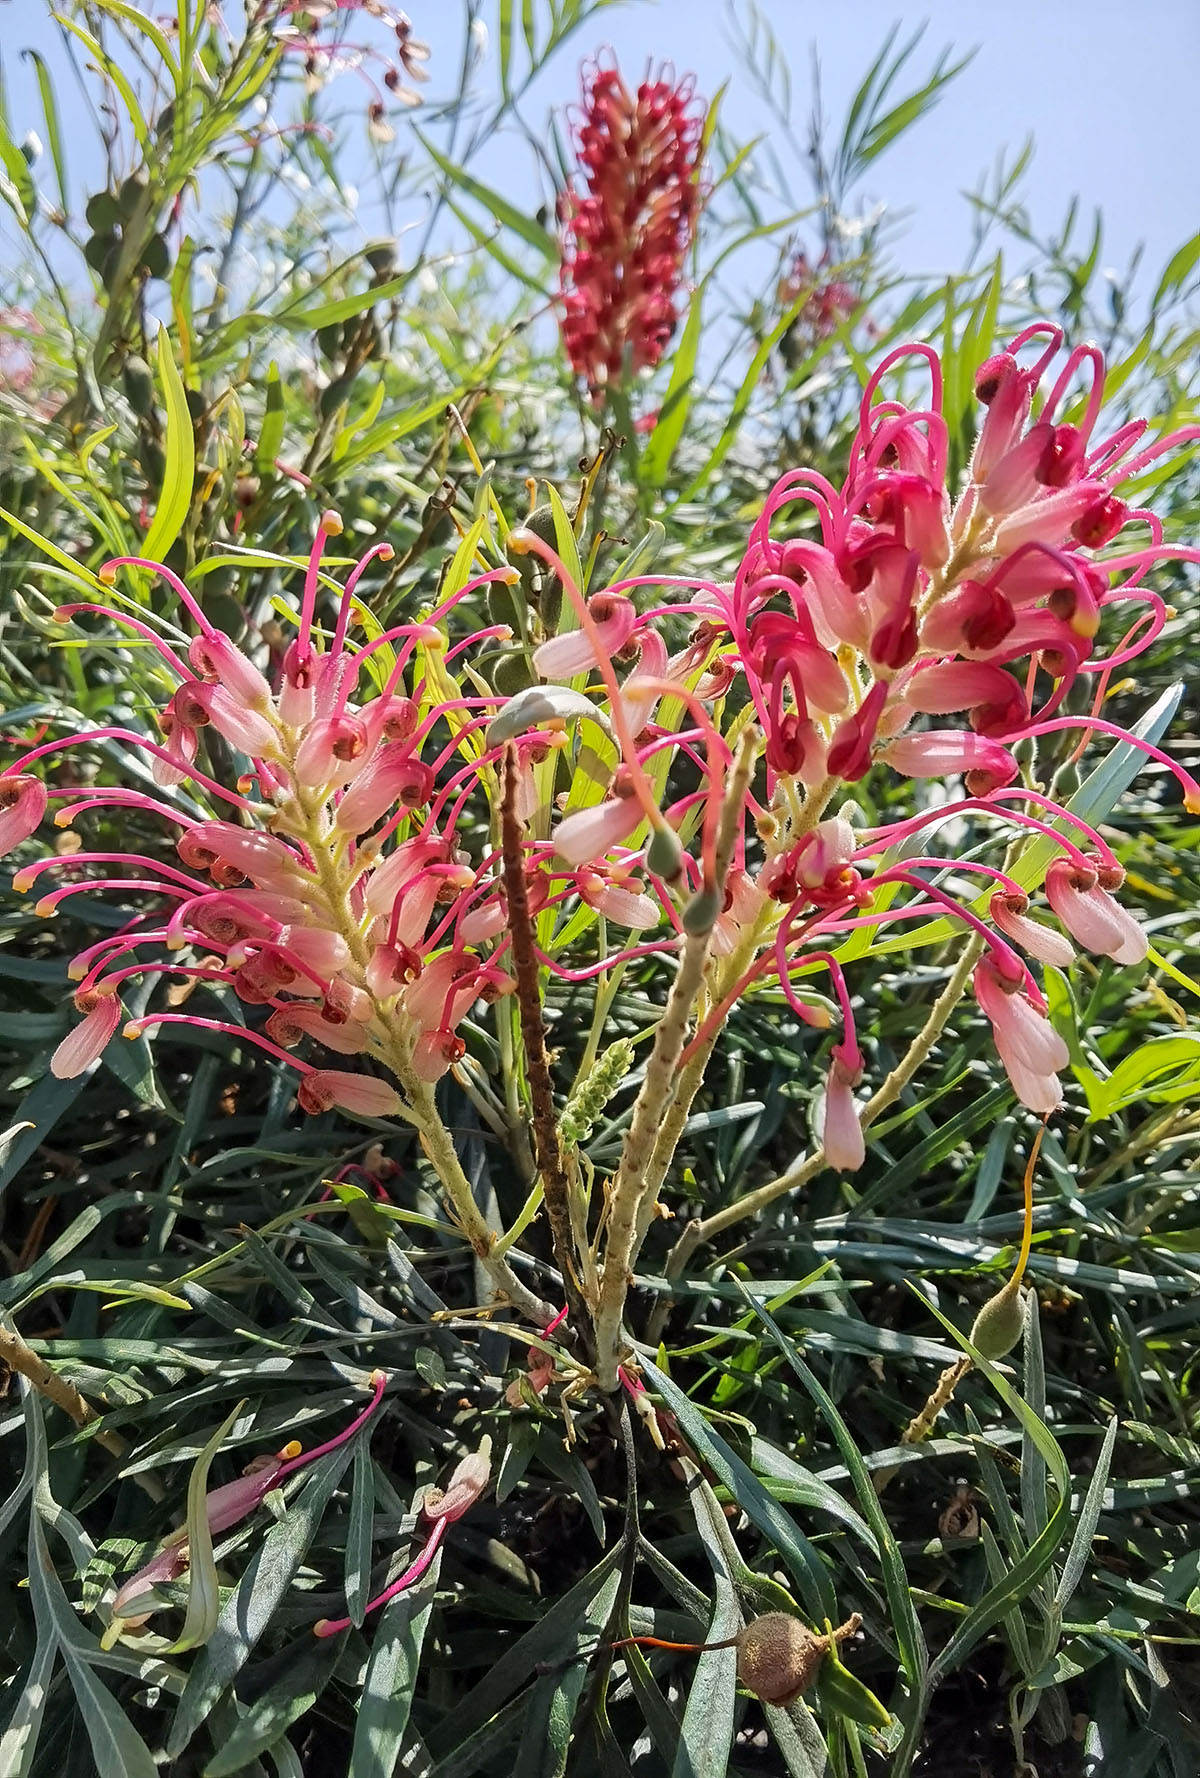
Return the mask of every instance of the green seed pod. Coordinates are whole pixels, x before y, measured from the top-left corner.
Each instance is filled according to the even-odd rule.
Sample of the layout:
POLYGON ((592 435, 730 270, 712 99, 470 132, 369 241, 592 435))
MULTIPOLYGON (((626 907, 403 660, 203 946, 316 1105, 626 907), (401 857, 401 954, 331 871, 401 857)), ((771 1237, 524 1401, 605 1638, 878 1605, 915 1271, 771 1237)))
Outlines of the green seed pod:
POLYGON ((647 868, 650 873, 669 882, 678 877, 682 869, 682 845, 674 830, 665 825, 654 828, 647 854, 647 868))
POLYGON ((524 613, 518 601, 517 589, 502 582, 493 582, 486 589, 485 602, 491 624, 508 624, 516 633, 521 634, 524 613))
POLYGON ((319 410, 322 418, 328 418, 335 414, 342 403, 348 400, 353 386, 353 377, 340 376, 332 380, 322 392, 319 401, 319 410))
POLYGON ((189 412, 194 424, 198 423, 206 417, 208 405, 207 401, 202 391, 190 387, 185 390, 185 397, 189 412))
POLYGON ((165 472, 166 460, 162 448, 155 439, 148 437, 142 440, 139 449, 139 461, 150 484, 157 487, 161 485, 165 472))
POLYGON ((325 358, 331 360, 339 354, 341 346, 342 332, 340 324, 335 323, 319 328, 316 333, 316 340, 319 350, 325 358))
POLYGON ((120 211, 116 195, 106 190, 97 193, 89 198, 85 208, 85 217, 89 227, 95 234, 113 235, 120 222, 120 211))
MULTIPOLYGON (((534 508, 517 530, 531 532, 544 542, 554 547, 556 540, 556 532, 553 509, 547 502, 534 508)), ((506 543, 506 552, 509 556, 509 560, 520 566, 522 562, 530 559, 526 554, 508 551, 506 543)))
POLYGON ((1078 765, 1072 761, 1068 761, 1059 767, 1053 778, 1050 794, 1057 801, 1061 803, 1074 795, 1079 790, 1082 780, 1078 765))
POLYGON ((364 256, 372 272, 383 278, 391 277, 395 269, 395 242, 390 240, 380 240, 368 244, 364 251, 364 256))
POLYGON ((1024 1315, 1020 1286, 1012 1279, 981 1308, 973 1324, 970 1335, 971 1342, 983 1356, 991 1360, 998 1360, 1007 1356, 1019 1342, 1023 1331, 1024 1315))
POLYGON ((165 279, 170 269, 170 255, 167 242, 162 235, 156 233, 149 241, 143 254, 141 262, 142 267, 151 278, 165 279))
POLYGON ((1011 752, 1015 761, 1023 775, 1028 774, 1033 768, 1036 758, 1036 740, 1032 737, 1027 736, 1018 740, 1012 747, 1011 752))
POLYGON ((172 99, 163 108, 155 122, 155 135, 161 141, 168 137, 174 130, 176 110, 175 103, 172 99))
POLYGON ((86 243, 84 249, 85 262, 95 271, 101 274, 114 249, 120 247, 116 235, 111 232, 93 234, 86 243))
POLYGON ((155 403, 155 388, 153 374, 149 365, 142 357, 132 353, 123 365, 123 382, 126 396, 133 411, 140 418, 149 418, 154 411, 155 403))
POLYGON ((119 190, 117 201, 122 220, 127 221, 132 217, 148 186, 148 177, 144 169, 139 169, 123 182, 119 190))

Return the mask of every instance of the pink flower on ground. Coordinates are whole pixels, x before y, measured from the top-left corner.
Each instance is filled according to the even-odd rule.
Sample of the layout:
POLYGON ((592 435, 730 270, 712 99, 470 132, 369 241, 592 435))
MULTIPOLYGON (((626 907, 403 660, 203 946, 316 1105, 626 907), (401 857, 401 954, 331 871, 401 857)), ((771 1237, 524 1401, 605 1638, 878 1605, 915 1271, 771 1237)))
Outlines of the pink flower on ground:
MULTIPOLYGON (((255 1458, 239 1478, 206 1493, 205 1514, 210 1534, 214 1539, 242 1521, 261 1504, 265 1496, 295 1472, 348 1441, 374 1415, 382 1400, 387 1377, 376 1371, 371 1380, 372 1399, 343 1432, 306 1453, 297 1441, 289 1441, 277 1455, 255 1458)), ((176 1581, 186 1572, 189 1560, 186 1527, 180 1527, 165 1538, 161 1549, 150 1561, 122 1584, 111 1606, 112 1624, 105 1640, 110 1643, 122 1630, 140 1628, 161 1606, 153 1594, 156 1583, 176 1581)))

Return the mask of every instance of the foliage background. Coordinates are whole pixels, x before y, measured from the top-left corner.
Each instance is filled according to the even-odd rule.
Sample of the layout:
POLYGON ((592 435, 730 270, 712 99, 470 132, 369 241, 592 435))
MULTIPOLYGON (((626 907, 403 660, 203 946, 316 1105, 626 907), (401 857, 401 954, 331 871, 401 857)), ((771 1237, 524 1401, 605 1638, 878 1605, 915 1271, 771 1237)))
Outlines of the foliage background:
MULTIPOLYGON (((390 1212, 321 1201, 323 1182, 374 1139, 346 1120, 296 1117, 289 1078, 229 1042, 116 1046, 89 1078, 57 1083, 44 1067, 69 1018, 64 957, 121 915, 92 896, 47 928, 6 885, 0 918, 3 1308, 35 1350, 74 1379, 130 1448, 118 1461, 12 1381, 0 1422, 4 1772, 431 1773, 1013 1772, 1190 1775, 1196 1768, 1195 1352, 1195 1045, 1183 1032, 1195 948, 1198 834, 1150 769, 1114 816, 1132 891, 1169 966, 1138 983, 1090 964, 1054 1010, 1106 1105, 1078 1090, 1045 1146, 1033 1268, 1040 1304, 1015 1374, 975 1377, 930 1444, 900 1452, 897 1440, 1011 1255, 1029 1130, 966 1015, 878 1137, 854 1186, 826 1175, 694 1260, 656 1359, 683 1445, 660 1455, 639 1438, 635 1490, 614 1416, 589 1406, 568 1450, 554 1405, 505 1403, 524 1348, 465 1316, 480 1288, 400 1136, 390 1212), (350 1415, 374 1366, 390 1378, 381 1423, 217 1547, 221 1622, 199 1652, 158 1637, 101 1648, 105 1581, 184 1516, 189 1472, 233 1408, 212 1480, 293 1436, 315 1443, 350 1415), (851 1681, 834 1680, 790 1714, 733 1698, 730 1656, 558 1664, 613 1627, 716 1637, 733 1600, 760 1609, 783 1581, 813 1620, 864 1614, 847 1667, 898 1714, 881 1732, 851 1681), (360 1632, 318 1644, 309 1626, 393 1571, 422 1489, 486 1431, 496 1443, 496 1493, 455 1530, 431 1580, 360 1632), (880 1503, 870 1479, 902 1463, 880 1503)), ((516 516, 534 475, 569 493, 607 418, 628 438, 606 479, 596 579, 645 538, 662 568, 729 575, 756 505, 781 469, 803 460, 838 476, 868 360, 913 334, 945 350, 960 464, 973 434, 970 369, 1003 334, 1043 310, 1110 351, 1116 407, 1179 425, 1196 416, 1196 236, 1129 281, 1107 278, 1094 230, 1077 212, 1047 236, 1030 222, 1019 152, 979 195, 988 230, 966 271, 924 280, 874 198, 908 129, 934 130, 944 82, 968 89, 989 71, 896 32, 865 50, 859 84, 811 163, 804 72, 792 70, 792 146, 769 105, 760 149, 715 116, 691 306, 667 360, 627 414, 595 414, 569 383, 551 316, 557 247, 541 214, 492 185, 490 132, 521 117, 540 152, 543 201, 568 170, 566 139, 525 96, 574 97, 576 59, 608 34, 610 8, 569 0, 488 6, 418 112, 388 111, 392 140, 373 142, 353 72, 309 94, 293 61, 185 12, 211 91, 135 8, 99 0, 73 8, 74 86, 35 61, 41 155, 0 124, 3 193, 16 229, 0 319, 0 680, 6 734, 152 718, 159 682, 144 649, 48 623, 106 557, 156 541, 235 636, 277 619, 320 508, 335 504, 362 545, 386 532, 398 555, 372 591, 381 624, 426 599, 486 487, 516 516), (799 245, 860 300, 832 332, 779 285, 799 245), (345 158, 373 162, 371 240, 346 204, 345 158), (85 91, 99 148, 76 154, 85 91)), ((820 1047, 766 994, 741 1007, 688 1134, 676 1214, 712 1214, 804 1153, 820 1047)), ((1179 757, 1195 768, 1196 693, 1169 691, 1198 639, 1194 572, 1164 570, 1179 615, 1113 705, 1127 721, 1168 696, 1179 757)), ((949 967, 936 950, 865 967, 854 982, 879 1073, 901 1050, 949 967)), ((465 1100, 451 1106, 469 1173, 511 1220, 515 1183, 465 1100)), ((783 57, 762 17, 741 11, 744 89, 782 97, 783 57)), ((1194 541, 1200 488, 1188 462, 1156 490, 1171 536, 1194 541)), ((662 987, 631 973, 611 1009, 613 1034, 645 1032, 662 987)), ((588 1149, 598 1167, 617 1154, 623 1100, 588 1149)), ((555 1041, 580 1049, 577 1008, 560 998, 555 1041)), ((95 771, 131 769, 101 744, 95 771)), ((643 1278, 646 1315, 666 1286, 643 1278)))

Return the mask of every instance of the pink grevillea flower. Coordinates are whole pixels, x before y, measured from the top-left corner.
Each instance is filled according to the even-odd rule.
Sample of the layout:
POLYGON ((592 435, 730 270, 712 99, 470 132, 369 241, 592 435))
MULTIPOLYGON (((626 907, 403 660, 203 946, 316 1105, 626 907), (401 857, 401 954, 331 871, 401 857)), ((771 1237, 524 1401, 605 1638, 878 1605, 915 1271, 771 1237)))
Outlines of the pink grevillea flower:
POLYGON ((577 867, 598 859, 611 848, 622 843, 634 833, 644 819, 642 808, 625 778, 619 775, 613 786, 614 794, 603 802, 577 811, 565 817, 554 831, 555 852, 568 866, 577 867))
MULTIPOLYGON (((206 1493, 205 1514, 210 1535, 215 1539, 250 1515, 271 1491, 279 1487, 288 1477, 350 1440, 368 1421, 380 1406, 386 1382, 384 1374, 376 1371, 371 1382, 372 1400, 340 1434, 305 1453, 298 1441, 290 1441, 275 1455, 255 1458, 239 1478, 206 1493)), ((186 1571, 189 1561, 186 1527, 180 1527, 165 1538, 161 1549, 150 1561, 122 1584, 111 1605, 113 1626, 107 1639, 112 1641, 121 1630, 140 1628, 162 1604, 153 1592, 157 1583, 178 1581, 186 1571)))
POLYGON ((370 93, 367 112, 370 137, 380 143, 392 141, 395 132, 387 117, 386 94, 405 107, 419 106, 423 99, 411 82, 423 83, 429 78, 424 65, 430 57, 429 46, 414 37, 411 21, 403 11, 386 5, 384 0, 285 0, 275 25, 279 49, 302 60, 306 86, 311 96, 344 71, 356 73, 370 93), (370 34, 349 36, 346 31, 373 21, 387 28, 388 36, 377 42, 370 34))
POLYGON ((539 646, 534 652, 534 664, 540 676, 550 679, 567 679, 590 670, 603 655, 613 657, 626 646, 633 634, 637 621, 636 609, 631 600, 601 592, 589 600, 588 607, 593 626, 559 635, 539 646))
POLYGON ((16 773, 0 776, 0 856, 8 853, 32 834, 39 825, 47 806, 47 790, 41 779, 33 775, 16 773))
POLYGON ((1056 930, 1028 916, 1029 898, 1023 892, 1012 890, 999 890, 990 898, 989 910, 992 921, 1001 932, 1027 954, 1044 963, 1065 969, 1075 957, 1075 951, 1069 940, 1056 930))
POLYGON ((1057 1072, 1068 1065, 1070 1055, 1066 1043, 1026 991, 1003 974, 990 956, 983 958, 974 970, 973 983, 977 1000, 991 1023, 996 1047, 1017 1096, 1031 1110, 1044 1115, 1058 1108, 1063 1098, 1057 1072))
POLYGON ((853 1089, 863 1077, 862 1056, 844 1044, 835 1046, 825 1091, 822 1143, 826 1160, 837 1171, 858 1171, 865 1158, 865 1142, 853 1089))
MULTIPOLYGON (((462 1459, 454 1470, 444 1491, 436 1488, 426 1491, 420 1514, 431 1526, 425 1545, 407 1569, 366 1605, 367 1614, 376 1610, 398 1594, 415 1584, 428 1570, 449 1525, 461 1518, 477 1501, 486 1489, 490 1478, 491 1438, 485 1436, 478 1451, 462 1459)), ((320 1619, 312 1627, 318 1638, 328 1638, 351 1627, 353 1619, 346 1617, 335 1620, 320 1619)))
MULTIPOLYGON (((814 265, 803 251, 795 254, 777 287, 777 301, 782 308, 789 309, 801 302, 800 312, 791 326, 813 341, 825 340, 853 317, 861 299, 854 287, 845 280, 829 275, 831 257, 828 247, 814 265)), ((797 350, 794 340, 789 347, 788 364, 797 350)), ((783 340, 786 345, 793 330, 789 329, 783 340)))
POLYGON ((1108 892, 1108 883, 1121 881, 1120 873, 1113 873, 1096 861, 1097 868, 1083 870, 1069 859, 1055 860, 1046 873, 1046 892, 1051 908, 1070 934, 1087 950, 1110 957, 1119 964, 1128 965, 1143 962, 1148 952, 1148 940, 1141 926, 1108 892))
POLYGON ((72 1079, 83 1073, 101 1054, 123 1020, 123 1008, 115 992, 106 987, 79 991, 74 997, 74 1007, 85 1016, 58 1045, 50 1061, 50 1071, 58 1079, 72 1079))
POLYGON ((583 71, 582 107, 571 121, 583 193, 569 188, 561 201, 564 220, 561 267, 562 338, 570 364, 597 399, 607 385, 622 381, 627 363, 633 372, 657 364, 677 324, 676 296, 699 208, 698 166, 703 132, 703 111, 688 80, 674 87, 663 77, 645 80, 632 94, 616 68, 593 65, 583 71))

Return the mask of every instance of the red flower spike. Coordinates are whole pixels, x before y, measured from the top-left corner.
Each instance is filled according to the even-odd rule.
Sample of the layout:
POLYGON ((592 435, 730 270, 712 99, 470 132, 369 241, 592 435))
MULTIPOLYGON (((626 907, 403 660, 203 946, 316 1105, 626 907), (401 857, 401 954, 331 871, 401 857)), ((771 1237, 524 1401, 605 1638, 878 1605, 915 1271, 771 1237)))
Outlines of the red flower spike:
POLYGON ((572 367, 599 401, 606 386, 623 379, 627 361, 634 372, 657 364, 677 325, 676 297, 699 209, 698 167, 704 115, 688 80, 673 88, 664 78, 645 81, 632 95, 616 68, 591 67, 583 72, 582 107, 575 121, 575 146, 587 195, 569 190, 563 197, 564 224, 560 275, 563 343, 572 367))

